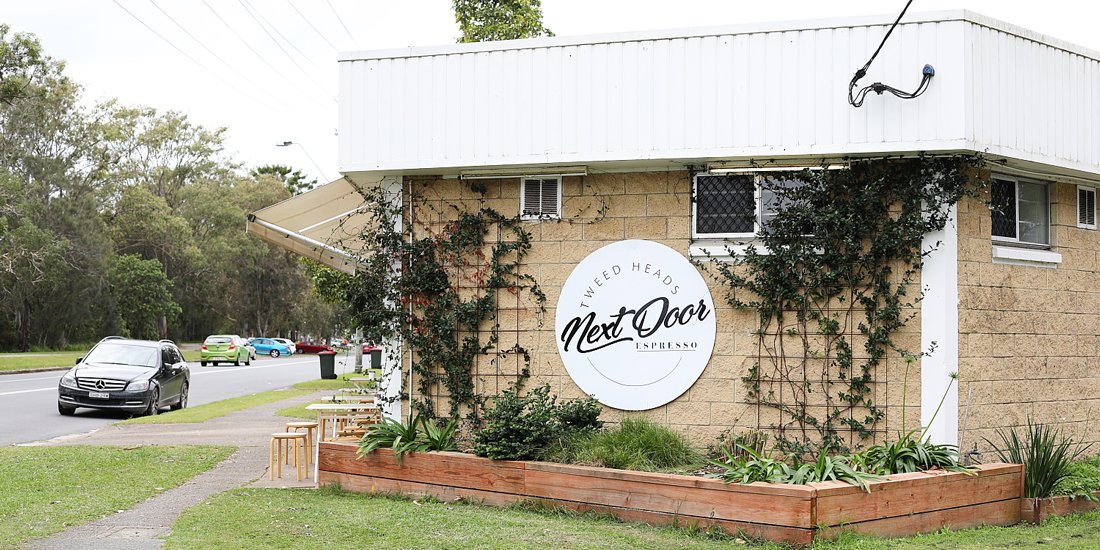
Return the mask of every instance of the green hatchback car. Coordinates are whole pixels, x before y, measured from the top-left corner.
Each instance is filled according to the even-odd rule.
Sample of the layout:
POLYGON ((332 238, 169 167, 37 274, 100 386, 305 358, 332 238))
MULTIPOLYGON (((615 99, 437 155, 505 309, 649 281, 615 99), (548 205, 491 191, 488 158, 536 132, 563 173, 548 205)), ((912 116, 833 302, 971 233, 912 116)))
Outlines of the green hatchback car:
POLYGON ((242 364, 251 365, 252 352, 245 341, 239 335, 211 335, 205 339, 201 347, 200 365, 205 366, 209 363, 215 366, 223 362, 232 362, 236 367, 242 364))

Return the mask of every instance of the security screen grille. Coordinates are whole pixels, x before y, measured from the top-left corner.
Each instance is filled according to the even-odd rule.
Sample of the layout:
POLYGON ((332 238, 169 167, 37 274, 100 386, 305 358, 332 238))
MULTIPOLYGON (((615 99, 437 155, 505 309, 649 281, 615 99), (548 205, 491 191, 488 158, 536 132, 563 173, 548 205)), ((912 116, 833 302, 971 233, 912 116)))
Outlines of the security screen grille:
POLYGON ((995 236, 1015 239, 1017 235, 1016 212, 1016 195, 1015 182, 995 179, 992 183, 991 190, 991 201, 992 235, 995 236))
POLYGON ((753 174, 724 174, 722 175, 696 175, 696 197, 695 214, 696 234, 751 234, 755 232, 756 204, 753 174))

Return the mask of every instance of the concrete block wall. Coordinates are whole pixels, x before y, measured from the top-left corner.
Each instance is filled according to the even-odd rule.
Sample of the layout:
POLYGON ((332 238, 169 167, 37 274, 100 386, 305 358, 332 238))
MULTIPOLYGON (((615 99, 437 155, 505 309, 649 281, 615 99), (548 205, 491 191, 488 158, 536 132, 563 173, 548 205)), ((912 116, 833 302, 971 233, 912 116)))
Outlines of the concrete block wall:
POLYGON ((1095 443, 1100 439, 1100 375, 1100 232, 1076 227, 1076 184, 1052 183, 1049 192, 1051 204, 1051 249, 1062 255, 1062 262, 1053 268, 992 263, 991 220, 985 197, 963 201, 959 206, 959 418, 960 444, 966 451, 975 447, 986 453, 991 449, 982 438, 995 439, 995 428, 1024 425, 1029 415, 1036 421, 1058 425, 1077 440, 1095 443))
MULTIPOLYGON (((562 219, 524 222, 533 244, 522 269, 537 279, 547 299, 545 313, 540 320, 536 305, 527 293, 500 297, 498 315, 501 350, 519 344, 531 353, 531 386, 548 383, 557 396, 568 399, 582 397, 581 390, 572 382, 558 355, 554 330, 555 307, 563 284, 576 265, 590 253, 610 243, 626 239, 644 239, 662 243, 688 256, 691 239, 691 177, 687 171, 602 173, 563 178, 562 219)), ((756 313, 734 311, 727 303, 726 288, 704 273, 710 285, 717 316, 717 337, 711 360, 698 381, 677 400, 653 410, 627 413, 606 407, 601 418, 614 423, 626 414, 642 416, 684 432, 696 446, 705 447, 730 428, 749 429, 779 421, 776 411, 749 403, 742 378, 759 359, 756 313)), ((450 205, 476 210, 480 200, 507 217, 517 214, 519 207, 519 183, 517 178, 469 181, 421 177, 408 179, 418 222, 438 231, 455 211, 450 205), (473 184, 484 188, 484 195, 470 190, 473 184)), ((887 421, 879 424, 880 434, 892 434, 901 428, 904 362, 892 351, 886 365, 879 367, 880 382, 875 385, 874 401, 887 411, 887 421)), ((502 359, 488 357, 479 361, 475 379, 479 392, 490 395, 506 388, 523 364, 515 356, 502 359)), ((909 374, 907 425, 914 428, 919 422, 919 366, 914 365, 909 374)), ((898 336, 898 343, 917 353, 920 344, 919 315, 898 336)))

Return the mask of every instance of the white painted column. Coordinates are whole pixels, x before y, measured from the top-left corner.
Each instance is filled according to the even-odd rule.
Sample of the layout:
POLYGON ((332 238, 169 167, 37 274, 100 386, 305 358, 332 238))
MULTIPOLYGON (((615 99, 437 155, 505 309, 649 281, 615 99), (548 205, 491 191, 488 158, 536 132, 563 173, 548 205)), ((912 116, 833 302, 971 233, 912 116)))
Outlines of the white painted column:
MULTIPOLYGON (((387 342, 383 343, 381 391, 387 403, 383 405, 382 412, 384 416, 397 420, 402 420, 402 405, 399 398, 404 382, 402 367, 403 343, 400 336, 395 336, 387 342)), ((403 228, 402 218, 400 214, 403 197, 403 178, 399 176, 387 176, 380 182, 386 199, 396 206, 399 213, 393 221, 395 231, 401 232, 403 228)), ((399 265, 393 267, 398 270, 399 265)))
POLYGON ((922 250, 937 249, 925 258, 921 275, 921 286, 925 294, 921 304, 921 347, 924 352, 936 347, 931 354, 921 358, 921 425, 928 428, 928 437, 933 443, 958 445, 958 385, 952 383, 951 374, 958 371, 959 346, 958 297, 958 246, 957 207, 951 206, 948 221, 943 230, 925 235, 922 244, 922 250), (940 409, 933 420, 938 405, 940 409))

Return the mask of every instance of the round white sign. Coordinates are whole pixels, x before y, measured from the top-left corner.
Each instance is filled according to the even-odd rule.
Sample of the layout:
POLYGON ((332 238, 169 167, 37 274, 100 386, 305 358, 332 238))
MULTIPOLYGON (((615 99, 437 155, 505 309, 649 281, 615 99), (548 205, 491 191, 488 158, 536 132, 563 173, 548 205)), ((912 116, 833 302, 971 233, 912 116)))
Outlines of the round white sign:
POLYGON ((557 305, 555 328, 559 353, 570 376, 579 387, 605 405, 623 410, 647 410, 669 403, 689 389, 699 377, 709 361, 715 340, 716 322, 710 291, 696 268, 678 252, 662 244, 641 240, 628 240, 614 243, 596 250, 579 263, 564 284, 557 305))

